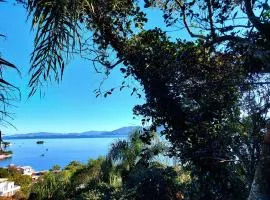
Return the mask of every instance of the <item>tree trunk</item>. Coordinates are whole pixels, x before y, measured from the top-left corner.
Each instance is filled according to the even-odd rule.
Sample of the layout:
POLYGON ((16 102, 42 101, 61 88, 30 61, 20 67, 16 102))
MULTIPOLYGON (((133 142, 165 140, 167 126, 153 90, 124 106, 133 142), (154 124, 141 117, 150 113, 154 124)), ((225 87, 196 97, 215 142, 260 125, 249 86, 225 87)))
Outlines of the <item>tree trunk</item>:
POLYGON ((260 162, 259 162, 255 173, 254 178, 249 196, 248 200, 270 200, 270 127, 268 124, 267 131, 267 132, 264 137, 264 141, 262 146, 262 150, 260 162))
POLYGON ((0 130, 0 151, 2 152, 3 151, 2 146, 2 132, 0 130))

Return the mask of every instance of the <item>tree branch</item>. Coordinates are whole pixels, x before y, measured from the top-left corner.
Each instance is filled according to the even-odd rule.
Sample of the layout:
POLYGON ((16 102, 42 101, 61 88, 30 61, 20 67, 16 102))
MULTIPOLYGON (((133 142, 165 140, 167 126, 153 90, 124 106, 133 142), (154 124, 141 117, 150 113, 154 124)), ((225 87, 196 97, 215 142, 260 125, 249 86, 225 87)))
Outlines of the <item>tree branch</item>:
POLYGON ((185 11, 185 7, 182 5, 180 4, 182 3, 177 0, 176 1, 177 5, 179 6, 183 15, 183 22, 186 29, 191 37, 197 37, 195 38, 205 39, 203 40, 207 39, 205 36, 197 34, 195 34, 191 31, 187 22, 185 11))
POLYGON ((208 15, 208 17, 210 21, 209 20, 210 25, 210 29, 212 38, 215 40, 216 36, 214 27, 213 18, 212 7, 211 0, 207 0, 208 15))
POLYGON ((269 42, 270 40, 270 24, 268 23, 261 23, 260 19, 257 17, 255 15, 252 9, 252 7, 251 0, 244 0, 245 3, 245 7, 248 18, 250 21, 259 32, 265 36, 268 40, 269 42))

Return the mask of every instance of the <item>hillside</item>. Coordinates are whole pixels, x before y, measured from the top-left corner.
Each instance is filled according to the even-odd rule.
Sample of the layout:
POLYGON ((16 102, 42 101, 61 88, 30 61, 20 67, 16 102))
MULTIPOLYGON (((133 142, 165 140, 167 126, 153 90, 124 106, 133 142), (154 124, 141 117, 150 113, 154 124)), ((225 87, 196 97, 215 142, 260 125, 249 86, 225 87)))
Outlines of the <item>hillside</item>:
POLYGON ((127 127, 123 127, 112 131, 90 131, 79 133, 56 133, 42 132, 32 133, 22 134, 18 134, 6 136, 4 136, 4 139, 36 139, 55 138, 92 138, 111 137, 123 137, 128 136, 128 134, 140 128, 139 126, 131 126, 127 127))

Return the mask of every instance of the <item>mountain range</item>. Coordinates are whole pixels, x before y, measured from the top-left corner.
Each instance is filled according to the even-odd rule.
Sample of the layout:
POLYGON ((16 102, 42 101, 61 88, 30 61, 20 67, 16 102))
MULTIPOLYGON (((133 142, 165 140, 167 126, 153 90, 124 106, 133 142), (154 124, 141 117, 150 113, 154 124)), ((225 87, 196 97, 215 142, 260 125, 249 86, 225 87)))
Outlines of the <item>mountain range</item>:
POLYGON ((22 134, 18 134, 6 136, 2 137, 5 139, 36 139, 55 138, 92 138, 119 137, 125 137, 129 135, 132 132, 136 130, 142 128, 139 126, 127 126, 129 127, 124 127, 111 131, 89 131, 78 133, 56 133, 42 132, 32 133, 22 134))

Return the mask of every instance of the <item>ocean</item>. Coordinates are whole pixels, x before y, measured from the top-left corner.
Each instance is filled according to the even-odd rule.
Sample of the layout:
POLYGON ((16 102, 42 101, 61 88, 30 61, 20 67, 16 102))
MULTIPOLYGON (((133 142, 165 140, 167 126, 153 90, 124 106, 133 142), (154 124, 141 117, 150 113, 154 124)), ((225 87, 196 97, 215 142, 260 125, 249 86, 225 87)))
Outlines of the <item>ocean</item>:
POLYGON ((4 140, 12 144, 6 149, 13 151, 13 156, 10 158, 4 160, 0 160, 0 167, 5 167, 11 164, 23 166, 30 166, 37 171, 50 169, 54 165, 59 165, 63 167, 70 163, 72 161, 78 161, 83 163, 87 163, 89 159, 95 159, 101 156, 105 156, 108 152, 111 143, 117 140, 119 138, 56 138, 52 139, 22 139, 4 140), (44 144, 39 144, 35 143, 39 140, 44 141, 44 144))

